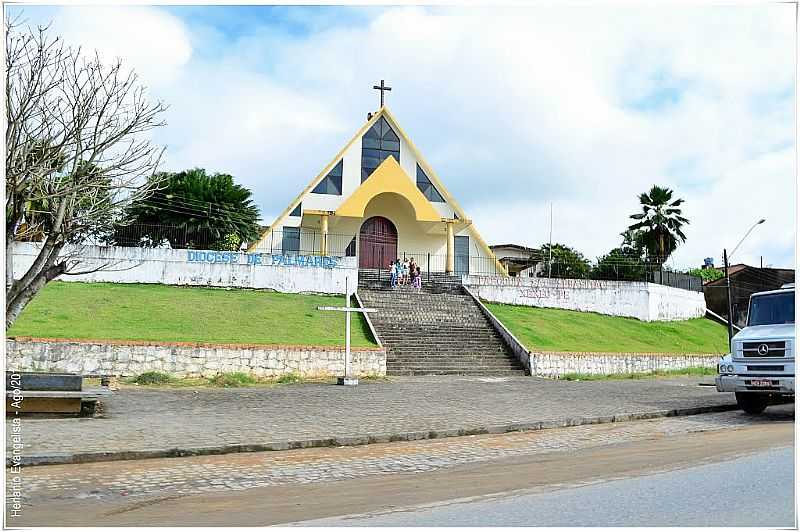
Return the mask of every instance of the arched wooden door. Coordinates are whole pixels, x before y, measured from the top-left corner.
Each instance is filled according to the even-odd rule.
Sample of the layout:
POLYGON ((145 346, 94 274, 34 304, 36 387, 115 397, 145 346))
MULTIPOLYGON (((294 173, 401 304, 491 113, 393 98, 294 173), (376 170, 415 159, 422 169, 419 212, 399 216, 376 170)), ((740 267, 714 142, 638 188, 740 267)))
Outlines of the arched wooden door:
POLYGON ((389 267, 389 262, 397 258, 397 244, 398 240, 397 231, 393 223, 384 217, 377 216, 367 219, 362 225, 359 237, 359 268, 374 268, 385 269, 389 267))

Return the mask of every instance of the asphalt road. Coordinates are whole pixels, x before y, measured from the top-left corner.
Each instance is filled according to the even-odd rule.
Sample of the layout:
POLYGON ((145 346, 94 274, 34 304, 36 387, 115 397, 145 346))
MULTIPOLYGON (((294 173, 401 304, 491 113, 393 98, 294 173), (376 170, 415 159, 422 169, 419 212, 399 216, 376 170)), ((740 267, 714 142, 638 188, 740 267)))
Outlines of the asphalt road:
POLYGON ((731 525, 793 526, 794 405, 769 408, 764 416, 748 416, 739 411, 534 431, 343 447, 67 465, 24 467, 20 475, 23 506, 20 516, 6 519, 6 526, 257 526, 281 524, 322 525, 731 525))
POLYGON ((545 526, 555 527, 574 526, 645 527, 698 526, 721 527, 796 527, 794 508, 794 454, 792 448, 774 449, 727 461, 669 472, 544 493, 520 494, 496 494, 489 499, 472 502, 440 503, 433 507, 423 507, 374 516, 318 520, 302 524, 317 526, 545 526))

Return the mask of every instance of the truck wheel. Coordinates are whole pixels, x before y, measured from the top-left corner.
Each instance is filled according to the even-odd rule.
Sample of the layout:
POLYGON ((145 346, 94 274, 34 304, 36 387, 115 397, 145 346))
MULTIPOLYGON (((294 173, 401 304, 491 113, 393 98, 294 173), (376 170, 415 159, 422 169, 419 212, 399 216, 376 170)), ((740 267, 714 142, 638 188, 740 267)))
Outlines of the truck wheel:
POLYGON ((753 393, 745 393, 737 392, 736 395, 737 404, 743 411, 749 414, 759 414, 763 412, 767 406, 769 398, 768 395, 753 393))

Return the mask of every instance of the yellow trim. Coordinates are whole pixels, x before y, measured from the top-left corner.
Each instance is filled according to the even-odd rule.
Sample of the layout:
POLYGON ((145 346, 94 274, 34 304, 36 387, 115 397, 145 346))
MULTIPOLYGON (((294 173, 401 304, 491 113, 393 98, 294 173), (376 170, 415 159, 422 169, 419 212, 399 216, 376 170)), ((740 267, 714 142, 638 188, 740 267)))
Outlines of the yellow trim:
MULTIPOLYGON (((431 166, 427 162, 413 143, 410 138, 403 130, 388 108, 384 106, 377 115, 385 114, 391 121, 396 128, 398 133, 406 142, 420 165, 435 187, 457 214, 460 219, 467 219, 466 215, 459 205, 451 195, 431 166)), ((490 257, 494 258, 497 267, 507 276, 509 271, 500 262, 483 239, 474 224, 470 224, 474 230, 473 232, 479 244, 490 257)))
POLYGON ((410 202, 414 210, 416 220, 422 222, 441 222, 441 216, 429 201, 420 191, 400 166, 393 156, 388 156, 375 170, 339 207, 335 212, 335 216, 363 218, 367 205, 375 196, 385 193, 395 193, 403 197, 410 202))
POLYGON ((329 215, 334 213, 334 211, 321 210, 309 209, 310 210, 305 210, 303 211, 303 215, 316 215, 320 216, 329 215))
POLYGON ((289 214, 302 200, 322 180, 339 161, 356 140, 360 139, 367 130, 378 120, 382 113, 379 111, 365 124, 358 131, 327 165, 311 182, 289 205, 287 209, 283 211, 262 235, 257 242, 253 244, 248 248, 248 252, 254 251, 259 245, 263 243, 272 232, 274 228, 283 222, 289 214))
MULTIPOLYGON (((252 251, 265 241, 274 228, 282 223, 288 215, 301 201, 330 171, 357 139, 360 139, 363 135, 380 117, 385 115, 393 124, 398 134, 403 138, 418 162, 436 188, 456 213, 460 219, 467 220, 465 213, 449 192, 434 170, 427 162, 402 128, 387 107, 383 106, 358 131, 330 162, 292 202, 289 206, 264 233, 259 240, 247 250, 252 251)), ((507 269, 497 258, 483 239, 474 224, 469 225, 475 230, 471 232, 489 257, 493 257, 499 270, 508 275, 507 269)))

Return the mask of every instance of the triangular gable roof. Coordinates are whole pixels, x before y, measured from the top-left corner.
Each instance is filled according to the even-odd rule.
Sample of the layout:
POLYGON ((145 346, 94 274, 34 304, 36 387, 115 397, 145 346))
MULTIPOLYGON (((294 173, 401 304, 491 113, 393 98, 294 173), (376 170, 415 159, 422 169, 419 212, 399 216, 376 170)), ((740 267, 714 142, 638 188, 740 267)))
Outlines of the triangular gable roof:
MULTIPOLYGON (((255 248, 266 239, 274 227, 282 223, 289 214, 301 201, 306 194, 310 193, 338 162, 355 141, 360 138, 384 115, 395 129, 397 134, 403 139, 434 186, 452 208, 457 218, 465 220, 468 218, 458 203, 449 192, 434 170, 427 162, 400 125, 388 108, 384 104, 358 131, 325 167, 279 216, 271 226, 251 248, 255 248)), ((499 269, 507 274, 505 267, 498 261, 495 255, 481 236, 476 227, 474 233, 480 245, 489 256, 495 259, 496 265, 499 269)), ((365 184, 363 183, 356 192, 365 184)))

